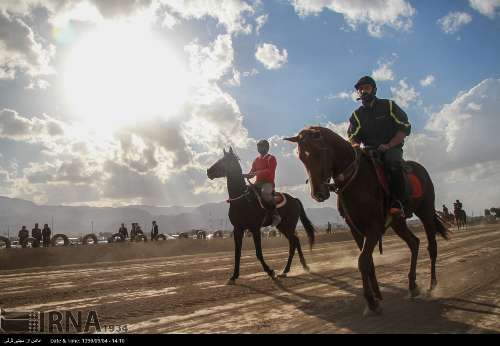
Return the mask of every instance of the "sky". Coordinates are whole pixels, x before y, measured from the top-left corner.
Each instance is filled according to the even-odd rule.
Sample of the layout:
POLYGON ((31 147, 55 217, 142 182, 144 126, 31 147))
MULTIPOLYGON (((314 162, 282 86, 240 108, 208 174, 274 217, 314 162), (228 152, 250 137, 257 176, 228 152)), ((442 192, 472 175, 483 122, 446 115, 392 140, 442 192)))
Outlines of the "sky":
POLYGON ((335 206, 334 198, 322 204, 313 201, 305 184, 306 174, 293 145, 280 139, 311 125, 327 126, 345 137, 349 115, 360 105, 353 97, 353 83, 363 75, 372 75, 378 82, 378 97, 392 99, 406 111, 413 128, 405 146, 405 159, 418 161, 428 169, 435 184, 437 207, 461 199, 466 210, 477 214, 500 203, 500 151, 495 140, 500 128, 500 63, 500 0, 415 1, 411 0, 184 0, 1 0, 0 5, 0 195, 26 199, 41 204, 116 206, 134 204, 167 205, 195 205, 227 199, 224 180, 207 180, 206 169, 222 156, 222 149, 232 146, 240 157, 243 170, 248 170, 256 154, 255 141, 267 137, 278 160, 277 188, 298 196, 308 207, 335 206))

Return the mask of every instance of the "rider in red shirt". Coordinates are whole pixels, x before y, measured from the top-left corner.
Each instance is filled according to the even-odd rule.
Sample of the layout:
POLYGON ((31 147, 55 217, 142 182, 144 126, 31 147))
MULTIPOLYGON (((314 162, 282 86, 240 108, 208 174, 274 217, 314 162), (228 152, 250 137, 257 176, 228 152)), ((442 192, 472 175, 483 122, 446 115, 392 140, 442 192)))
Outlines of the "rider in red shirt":
POLYGON ((262 199, 269 205, 269 209, 272 214, 272 226, 276 227, 281 222, 281 218, 277 210, 273 195, 275 184, 275 174, 277 163, 275 156, 269 154, 269 142, 266 140, 260 140, 257 144, 257 148, 260 155, 253 161, 252 167, 249 173, 244 176, 250 178, 256 177, 256 181, 255 183, 260 190, 262 199))

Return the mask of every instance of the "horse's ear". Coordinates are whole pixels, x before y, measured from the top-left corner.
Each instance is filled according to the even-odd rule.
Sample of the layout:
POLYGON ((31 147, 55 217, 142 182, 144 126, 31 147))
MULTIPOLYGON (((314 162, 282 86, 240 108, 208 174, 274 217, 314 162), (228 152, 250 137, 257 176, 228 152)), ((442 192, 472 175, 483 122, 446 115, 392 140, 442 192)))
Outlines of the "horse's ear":
POLYGON ((229 153, 234 154, 232 147, 233 146, 230 146, 229 151, 229 153))
POLYGON ((291 137, 283 138, 283 140, 289 141, 295 143, 299 142, 300 139, 299 136, 293 136, 295 137, 291 137))
POLYGON ((227 154, 226 150, 225 149, 224 147, 223 149, 223 153, 225 157, 227 154))

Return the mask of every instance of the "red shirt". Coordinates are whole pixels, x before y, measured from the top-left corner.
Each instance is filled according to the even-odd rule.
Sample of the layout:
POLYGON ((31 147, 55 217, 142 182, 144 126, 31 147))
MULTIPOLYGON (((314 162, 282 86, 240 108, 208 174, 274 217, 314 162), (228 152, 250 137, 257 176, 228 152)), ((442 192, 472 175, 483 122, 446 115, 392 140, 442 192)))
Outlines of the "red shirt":
POLYGON ((272 183, 275 187, 275 173, 277 165, 277 161, 275 157, 271 154, 267 154, 263 156, 258 156, 253 162, 252 167, 250 173, 256 173, 256 183, 267 182, 272 183))

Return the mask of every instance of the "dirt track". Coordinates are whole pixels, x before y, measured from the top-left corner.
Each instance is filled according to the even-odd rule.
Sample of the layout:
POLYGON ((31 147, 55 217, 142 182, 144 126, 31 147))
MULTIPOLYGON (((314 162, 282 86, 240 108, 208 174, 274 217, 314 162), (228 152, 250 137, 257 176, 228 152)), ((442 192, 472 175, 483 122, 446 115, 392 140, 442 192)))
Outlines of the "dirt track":
MULTIPOLYGON (((407 273, 409 266, 409 252, 405 244, 394 236, 386 236, 384 242, 384 255, 374 255, 378 277, 384 297, 382 316, 365 318, 361 316, 364 308, 360 276, 357 269, 357 249, 352 241, 319 243, 312 252, 306 251, 305 256, 312 269, 310 274, 303 272, 296 257, 289 278, 272 281, 262 271, 252 251, 245 251, 242 257, 241 276, 236 286, 224 285, 232 270, 233 258, 232 251, 93 264, 86 264, 0 271, 0 306, 5 309, 44 311, 55 310, 97 310, 102 325, 127 325, 129 332, 139 333, 202 332, 239 333, 243 332, 262 333, 328 333, 349 332, 360 333, 373 332, 377 333, 408 332, 413 333, 500 332, 500 224, 490 227, 474 228, 455 234, 450 242, 438 239, 438 289, 430 296, 424 293, 420 299, 407 299, 407 273)), ((418 233, 421 242, 417 278, 422 291, 426 291, 429 280, 429 258, 427 253, 425 235, 418 233)), ((287 248, 266 246, 264 252, 267 261, 277 272, 285 265, 287 248)))

